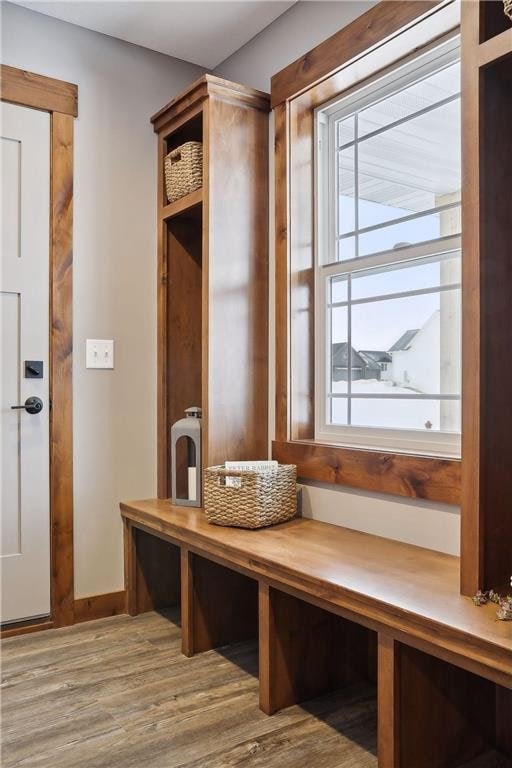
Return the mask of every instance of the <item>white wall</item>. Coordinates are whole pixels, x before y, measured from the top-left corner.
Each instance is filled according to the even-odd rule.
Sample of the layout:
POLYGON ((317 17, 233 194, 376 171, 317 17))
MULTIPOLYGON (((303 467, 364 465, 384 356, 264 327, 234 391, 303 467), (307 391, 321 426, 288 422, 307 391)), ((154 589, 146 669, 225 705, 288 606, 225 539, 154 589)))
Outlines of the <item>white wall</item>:
MULTIPOLYGON (((303 486, 303 515, 321 520, 455 554, 459 554, 460 517, 458 508, 444 505, 361 492, 317 483, 309 483, 303 486)), ((309 50, 375 4, 372 0, 350 2, 299 2, 218 67, 215 72, 222 76, 266 91, 270 91, 270 79, 273 74, 309 50)), ((270 230, 271 234, 270 265, 270 287, 271 305, 270 328, 270 403, 273 410, 275 389, 274 368, 274 349, 275 318, 273 302, 274 293, 273 274, 273 166, 271 161, 270 178, 270 230)), ((272 435, 274 422, 274 414, 272 409, 270 420, 272 435)))
POLYGON ((118 500, 156 495, 156 141, 148 118, 203 71, 193 65, 8 4, 2 4, 2 63, 79 84, 79 115, 75 123, 74 288, 74 437, 75 597, 120 590, 123 586, 122 531, 118 500), (85 370, 85 338, 115 338, 115 371, 85 370))
POLYGON ((436 310, 419 330, 410 343, 406 350, 400 350, 392 353, 392 379, 398 386, 407 386, 425 393, 434 393, 441 392, 440 379, 440 363, 439 359, 440 341, 440 311, 436 310))

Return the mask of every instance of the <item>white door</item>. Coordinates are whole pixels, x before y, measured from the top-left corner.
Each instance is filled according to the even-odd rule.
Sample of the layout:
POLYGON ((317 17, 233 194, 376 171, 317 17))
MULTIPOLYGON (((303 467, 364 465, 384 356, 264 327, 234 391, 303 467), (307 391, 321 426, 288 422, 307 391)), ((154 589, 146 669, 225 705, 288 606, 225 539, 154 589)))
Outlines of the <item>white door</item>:
POLYGON ((35 110, 2 103, 1 108, 2 246, 0 284, 1 296, 0 335, 1 477, 1 619, 3 623, 44 616, 50 614, 49 420, 49 375, 48 364, 49 328, 49 114, 35 110), (13 410, 12 406, 22 405, 30 397, 38 397, 42 403, 42 411, 32 414, 23 409, 13 410), (42 378, 33 378, 40 362, 44 365, 42 378))

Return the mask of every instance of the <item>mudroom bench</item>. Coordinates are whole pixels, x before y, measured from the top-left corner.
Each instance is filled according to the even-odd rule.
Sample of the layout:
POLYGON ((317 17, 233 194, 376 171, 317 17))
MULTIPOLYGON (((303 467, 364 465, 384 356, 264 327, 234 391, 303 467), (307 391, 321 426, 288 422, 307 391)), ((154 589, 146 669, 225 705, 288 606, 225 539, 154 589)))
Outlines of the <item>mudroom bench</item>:
POLYGON ((121 503, 125 532, 126 611, 131 614, 173 606, 181 607, 182 651, 187 656, 253 637, 259 639, 259 676, 260 708, 268 714, 360 680, 375 684, 378 716, 378 768, 454 768, 491 749, 512 755, 512 623, 496 621, 495 605, 475 607, 470 599, 459 595, 459 558, 305 518, 254 531, 208 525, 202 510, 172 506, 169 501, 156 499, 121 503))

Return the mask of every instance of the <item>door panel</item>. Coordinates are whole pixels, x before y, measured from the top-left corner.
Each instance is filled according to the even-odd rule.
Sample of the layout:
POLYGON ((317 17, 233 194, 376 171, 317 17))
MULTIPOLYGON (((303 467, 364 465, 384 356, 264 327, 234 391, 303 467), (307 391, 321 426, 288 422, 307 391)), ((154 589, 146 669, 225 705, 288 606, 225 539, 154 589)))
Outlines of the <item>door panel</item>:
POLYGON ((2 170, 2 237, 0 341, 1 372, 1 528, 2 622, 11 622, 50 614, 49 430, 49 383, 48 379, 49 301, 49 114, 8 104, 2 104, 2 131, 1 148, 2 170), (24 410, 11 410, 11 406, 24 403, 29 396, 38 396, 43 402, 43 412, 31 415, 24 410), (26 360, 43 360, 43 379, 25 378, 24 364, 26 360))
MULTIPOLYGON (((19 420, 6 413, 4 420, 2 408, 2 491, 1 544, 0 551, 2 556, 17 555, 21 552, 20 529, 21 525, 20 482, 20 430, 19 420)), ((19 341, 19 313, 20 296, 16 293, 1 292, 1 305, 2 351, 2 404, 17 403, 19 399, 20 346, 19 341)))

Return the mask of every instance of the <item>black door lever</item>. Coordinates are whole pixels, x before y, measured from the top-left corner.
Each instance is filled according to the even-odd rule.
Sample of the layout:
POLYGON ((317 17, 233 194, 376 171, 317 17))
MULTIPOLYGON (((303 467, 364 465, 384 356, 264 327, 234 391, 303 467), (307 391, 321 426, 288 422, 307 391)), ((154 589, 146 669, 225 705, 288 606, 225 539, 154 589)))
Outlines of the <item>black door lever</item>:
POLYGON ((28 397, 23 405, 19 405, 11 406, 11 410, 19 410, 24 409, 27 413, 32 414, 36 414, 41 412, 43 408, 43 403, 41 399, 35 396, 30 396, 32 397, 28 397))

